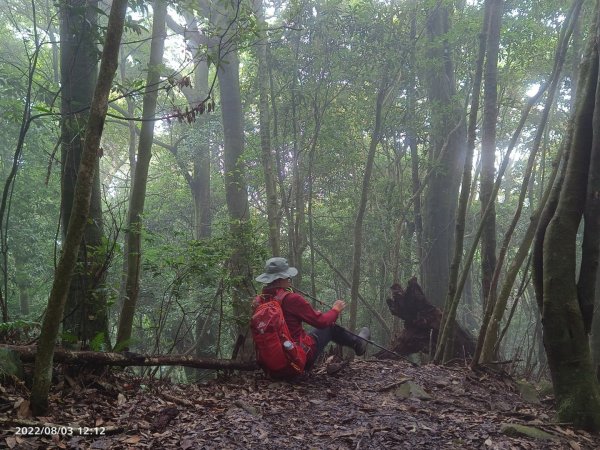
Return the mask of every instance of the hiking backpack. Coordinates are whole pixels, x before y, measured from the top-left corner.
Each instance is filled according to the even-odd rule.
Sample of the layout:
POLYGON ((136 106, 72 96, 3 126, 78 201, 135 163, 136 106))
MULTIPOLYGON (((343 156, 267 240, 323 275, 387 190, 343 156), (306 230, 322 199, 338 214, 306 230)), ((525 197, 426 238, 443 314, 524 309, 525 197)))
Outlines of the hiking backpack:
POLYGON ((282 305, 283 300, 289 292, 282 289, 274 296, 267 296, 259 295, 255 297, 253 304, 255 308, 250 322, 256 353, 257 361, 260 367, 269 375, 276 377, 294 376, 303 373, 306 362, 306 353, 301 344, 294 342, 291 336, 283 314, 282 305))

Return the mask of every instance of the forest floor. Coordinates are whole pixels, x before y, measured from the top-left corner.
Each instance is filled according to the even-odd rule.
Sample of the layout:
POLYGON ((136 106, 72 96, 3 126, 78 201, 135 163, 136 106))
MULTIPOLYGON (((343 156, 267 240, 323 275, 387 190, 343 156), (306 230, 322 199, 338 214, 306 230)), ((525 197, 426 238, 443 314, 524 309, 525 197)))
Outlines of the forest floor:
POLYGON ((554 423, 551 398, 524 400, 517 382, 504 374, 488 370, 473 371, 461 365, 446 367, 431 365, 414 367, 403 361, 356 359, 333 375, 328 375, 325 365, 320 366, 312 373, 293 383, 271 381, 258 372, 218 378, 207 383, 186 385, 133 377, 124 373, 95 376, 66 376, 59 373, 58 384, 53 387, 47 417, 30 417, 27 399, 28 392, 22 383, 9 380, 0 386, 0 448, 23 449, 278 449, 600 449, 600 436, 554 423), (524 435, 513 425, 524 425, 547 433, 542 437, 532 438, 524 435), (31 434, 44 431, 56 431, 52 436, 31 434))

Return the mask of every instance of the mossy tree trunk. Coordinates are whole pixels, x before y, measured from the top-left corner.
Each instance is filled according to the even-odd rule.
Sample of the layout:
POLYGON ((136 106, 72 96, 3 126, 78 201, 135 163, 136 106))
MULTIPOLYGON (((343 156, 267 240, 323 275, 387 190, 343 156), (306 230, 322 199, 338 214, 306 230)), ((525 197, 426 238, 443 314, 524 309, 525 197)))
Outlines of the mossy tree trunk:
POLYGON ((501 290, 497 292, 500 277, 513 235, 521 216, 527 193, 531 188, 535 161, 540 148, 557 91, 571 36, 575 24, 577 23, 583 0, 576 0, 573 4, 564 24, 555 54, 554 66, 549 82, 548 93, 540 121, 528 160, 515 212, 512 220, 504 236, 497 260, 497 264, 491 280, 488 302, 480 332, 476 354, 472 364, 492 362, 498 347, 498 336, 501 322, 512 287, 519 271, 529 252, 542 211, 550 195, 552 185, 558 173, 558 167, 563 153, 562 148, 553 165, 553 170, 546 188, 540 200, 540 205, 531 217, 528 227, 509 268, 506 272, 501 290))
POLYGON ((86 131, 82 156, 75 188, 73 205, 66 237, 60 258, 57 266, 45 316, 42 324, 31 392, 31 406, 34 414, 39 415, 44 413, 48 406, 48 394, 51 382, 54 352, 54 346, 58 333, 72 276, 74 271, 80 246, 88 219, 98 152, 108 106, 108 98, 118 63, 119 48, 124 26, 124 21, 128 0, 113 0, 108 23, 98 79, 91 105, 86 131))
POLYGON ((600 137, 596 130, 600 130, 600 94, 598 74, 598 50, 597 35, 599 28, 597 2, 595 27, 590 34, 591 38, 582 67, 574 118, 574 132, 569 151, 569 157, 556 208, 543 236, 542 279, 543 283, 542 314, 544 341, 556 399, 559 420, 593 431, 600 431, 600 390, 592 366, 588 340, 588 335, 592 312, 588 307, 590 297, 594 298, 596 264, 589 262, 588 258, 597 258, 598 246, 597 239, 598 215, 595 201, 600 191, 597 181, 598 166, 600 157, 600 137), (585 213, 585 229, 582 250, 583 255, 579 278, 577 280, 577 231, 585 213))

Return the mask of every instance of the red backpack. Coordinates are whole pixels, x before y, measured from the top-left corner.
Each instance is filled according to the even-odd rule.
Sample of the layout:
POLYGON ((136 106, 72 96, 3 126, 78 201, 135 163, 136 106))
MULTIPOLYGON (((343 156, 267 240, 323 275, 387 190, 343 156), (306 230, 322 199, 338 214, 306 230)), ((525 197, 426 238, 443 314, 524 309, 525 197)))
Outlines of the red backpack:
POLYGON ((255 346, 257 361, 261 368, 269 375, 276 377, 286 377, 293 376, 303 373, 306 362, 306 352, 300 344, 293 341, 284 317, 281 305, 285 296, 290 292, 280 289, 275 296, 267 296, 259 295, 255 297, 253 304, 255 308, 250 324, 255 346))

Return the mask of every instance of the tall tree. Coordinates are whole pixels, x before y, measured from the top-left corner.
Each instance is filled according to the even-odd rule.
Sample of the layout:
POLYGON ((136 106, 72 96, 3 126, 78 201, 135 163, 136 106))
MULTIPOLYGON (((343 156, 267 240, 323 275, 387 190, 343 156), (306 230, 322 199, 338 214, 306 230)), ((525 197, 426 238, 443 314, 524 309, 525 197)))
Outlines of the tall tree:
POLYGON ((383 112, 392 90, 394 86, 394 81, 388 79, 387 72, 382 78, 377 94, 375 105, 375 115, 373 128, 370 140, 369 147, 362 184, 361 195, 358 205, 354 228, 351 293, 349 328, 352 332, 356 329, 358 298, 360 282, 361 264, 361 258, 363 242, 363 224, 366 209, 375 156, 375 152, 381 139, 383 123, 383 112))
MULTIPOLYGON (((211 147, 210 124, 207 115, 203 114, 196 118, 194 125, 194 131, 189 134, 189 138, 192 156, 191 171, 189 167, 189 161, 184 160, 176 145, 168 148, 173 154, 190 189, 194 204, 194 227, 193 238, 198 241, 210 238, 212 234, 211 187, 211 147)), ((181 26, 168 15, 167 22, 170 28, 186 37, 186 46, 194 61, 194 80, 191 86, 182 86, 182 92, 185 96, 190 110, 197 108, 201 104, 205 106, 212 93, 209 84, 209 65, 206 55, 207 37, 202 31, 196 17, 191 14, 184 14, 186 21, 185 28, 181 26)), ((196 319, 195 348, 195 354, 199 357, 207 357, 214 356, 214 352, 208 349, 216 343, 216 333, 212 326, 214 308, 202 305, 196 319)))
POLYGON ((538 237, 543 243, 542 266, 533 266, 538 272, 541 268, 542 292, 535 293, 541 301, 544 334, 544 342, 553 384, 559 419, 593 431, 600 431, 600 390, 592 367, 587 335, 592 321, 599 246, 598 223, 599 218, 598 203, 600 184, 598 180, 600 171, 600 100, 599 53, 597 39, 600 28, 600 2, 596 2, 595 22, 590 34, 590 39, 581 71, 577 101, 574 114, 574 128, 565 175, 558 198, 558 202, 547 227, 539 227, 538 237), (577 279, 577 234, 582 217, 585 221, 581 269, 577 279))
POLYGON ((234 247, 228 264, 232 282, 232 303, 238 323, 238 334, 245 334, 247 330, 247 318, 249 314, 249 299, 253 293, 251 264, 249 206, 243 158, 244 144, 243 113, 240 88, 240 65, 237 46, 238 42, 237 36, 239 25, 237 21, 241 14, 241 2, 235 1, 213 6, 210 18, 221 38, 219 45, 212 49, 217 51, 217 73, 221 103, 221 112, 224 136, 224 176, 227 207, 230 219, 230 231, 234 247))
POLYGON ((264 172, 269 242, 272 255, 281 255, 279 206, 277 196, 277 182, 274 165, 273 152, 271 146, 271 135, 269 103, 269 89, 268 54, 269 44, 267 31, 268 27, 265 17, 263 2, 259 0, 253 0, 254 13, 257 19, 260 41, 257 46, 256 51, 258 63, 257 81, 259 85, 259 114, 261 149, 261 160, 264 172))
MULTIPOLYGON (((60 68, 61 78, 61 150, 62 172, 61 212, 63 240, 66 235, 73 205, 76 181, 83 148, 83 139, 87 125, 90 105, 96 83, 98 58, 97 49, 97 30, 98 0, 67 0, 60 3, 60 24, 61 46, 60 68)), ((65 310, 63 331, 70 334, 84 345, 102 332, 108 340, 108 328, 106 298, 99 288, 105 279, 105 254, 102 250, 104 232, 103 227, 99 171, 99 158, 97 158, 90 208, 90 217, 84 235, 84 241, 78 257, 78 267, 72 280, 65 310)))
POLYGON ((128 0, 113 0, 111 8, 98 78, 92 101, 88 118, 82 155, 74 193, 74 201, 66 237, 57 266, 45 316, 42 325, 36 357, 31 394, 31 406, 34 414, 41 415, 48 409, 48 394, 51 382, 55 344, 80 246, 88 219, 97 160, 108 104, 108 98, 118 63, 119 48, 123 30, 128 0))
POLYGON ((154 119, 158 96, 164 49, 167 7, 167 0, 155 0, 153 4, 153 14, 152 37, 147 79, 143 103, 143 121, 140 134, 134 179, 130 199, 128 219, 127 257, 127 272, 125 294, 119 322, 116 345, 122 348, 127 348, 131 337, 134 314, 139 292, 140 278, 140 268, 142 256, 141 238, 142 234, 142 218, 146 193, 146 189, 154 132, 154 119))
POLYGON ((439 2, 429 14, 427 25, 429 40, 429 59, 432 67, 427 67, 427 85, 431 116, 431 139, 430 162, 438 161, 430 179, 425 195, 423 209, 423 287, 429 300, 437 306, 443 305, 448 284, 450 260, 454 245, 453 230, 458 192, 466 148, 466 125, 464 119, 465 114, 456 98, 456 87, 451 45, 449 41, 450 23, 450 13, 449 6, 439 2))
MULTIPOLYGON (((473 79, 473 84, 467 131, 467 149, 465 159, 455 227, 455 241, 453 258, 450 267, 448 287, 444 308, 446 321, 449 312, 456 296, 459 272, 463 255, 463 251, 467 211, 471 192, 474 153, 476 140, 478 115, 485 57, 489 24, 488 15, 488 9, 486 8, 482 22, 482 31, 479 36, 479 46, 473 79)), ((452 345, 447 345, 444 355, 441 351, 437 357, 438 362, 452 353, 452 345)), ((463 270, 470 272, 469 267, 463 270)))
MULTIPOLYGON (((473 362, 490 362, 494 355, 501 321, 509 295, 517 275, 529 251, 541 213, 549 196, 553 182, 557 175, 559 163, 562 157, 562 146, 556 161, 547 187, 540 200, 540 204, 531 217, 523 239, 506 274, 501 290, 497 293, 501 270, 508 252, 509 246, 523 209, 527 191, 532 188, 531 180, 536 159, 547 125, 548 120, 557 92, 571 36, 577 23, 583 0, 575 0, 564 22, 556 50, 554 65, 548 84, 548 94, 532 146, 520 191, 517 207, 512 220, 504 236, 490 285, 488 303, 480 332, 477 349, 473 362)), ((541 97, 541 92, 547 90, 543 86, 534 97, 541 97)))
POLYGON ((483 214, 488 205, 490 209, 485 220, 481 240, 482 292, 483 304, 487 304, 492 277, 496 264, 496 220, 495 201, 490 204, 495 178, 496 142, 496 126, 498 113, 497 102, 498 55, 499 51, 501 22, 503 7, 503 0, 486 0, 485 4, 487 27, 486 52, 484 75, 483 116, 481 150, 481 166, 480 189, 481 212, 483 214))

